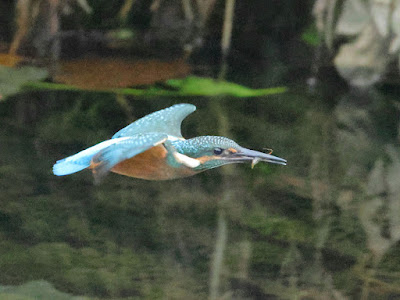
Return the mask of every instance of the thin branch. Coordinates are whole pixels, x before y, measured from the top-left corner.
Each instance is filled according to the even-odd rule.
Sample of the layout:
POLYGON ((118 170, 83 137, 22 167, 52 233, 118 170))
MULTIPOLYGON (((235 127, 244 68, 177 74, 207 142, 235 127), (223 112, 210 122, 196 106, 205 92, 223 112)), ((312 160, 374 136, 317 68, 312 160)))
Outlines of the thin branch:
POLYGON ((125 22, 129 13, 132 9, 133 6, 136 1, 137 0, 125 0, 125 1, 119 12, 119 18, 123 21, 125 22))
POLYGON ((225 13, 223 27, 222 37, 221 41, 222 61, 222 65, 219 77, 221 79, 225 77, 227 69, 227 65, 226 60, 230 49, 232 32, 234 15, 234 10, 235 0, 226 0, 225 13))
POLYGON ((191 5, 190 0, 182 0, 182 6, 185 17, 186 20, 189 21, 190 25, 192 23, 194 19, 194 15, 193 10, 191 5))
POLYGON ((30 27, 30 15, 29 10, 30 12, 31 1, 29 0, 18 0, 16 6, 17 16, 17 29, 10 47, 9 53, 13 55, 15 55, 20 47, 21 43, 26 36, 29 31, 30 27))
POLYGON ((224 254, 225 249, 227 244, 227 234, 228 236, 227 223, 224 208, 221 208, 219 211, 218 218, 217 233, 215 249, 211 267, 210 284, 210 294, 209 296, 210 300, 215 300, 219 298, 220 290, 220 280, 223 266, 224 254))
POLYGON ((199 13, 201 17, 202 26, 205 27, 205 24, 209 18, 214 7, 216 2, 216 0, 196 0, 197 5, 199 13))

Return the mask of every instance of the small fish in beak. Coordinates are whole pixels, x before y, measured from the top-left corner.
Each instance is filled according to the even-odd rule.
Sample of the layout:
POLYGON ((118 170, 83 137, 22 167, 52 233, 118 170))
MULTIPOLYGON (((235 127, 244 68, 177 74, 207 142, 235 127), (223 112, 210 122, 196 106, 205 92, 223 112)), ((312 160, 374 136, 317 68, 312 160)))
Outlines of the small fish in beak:
POLYGON ((252 170, 256 164, 261 161, 261 159, 257 157, 255 157, 252 161, 251 166, 252 170))
POLYGON ((241 147, 240 147, 237 152, 232 154, 231 156, 227 158, 233 162, 251 162, 251 166, 253 169, 255 165, 261 161, 277 164, 284 165, 288 162, 284 159, 271 155, 272 150, 267 153, 269 154, 261 152, 252 150, 241 147))
POLYGON ((267 154, 271 155, 273 153, 273 149, 269 148, 263 148, 264 152, 265 150, 267 154))

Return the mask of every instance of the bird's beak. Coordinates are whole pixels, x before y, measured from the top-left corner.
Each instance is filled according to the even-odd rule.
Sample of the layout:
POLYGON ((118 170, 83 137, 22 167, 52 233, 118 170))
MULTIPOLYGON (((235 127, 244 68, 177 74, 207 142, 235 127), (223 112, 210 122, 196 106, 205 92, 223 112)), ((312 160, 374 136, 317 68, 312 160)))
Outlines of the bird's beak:
POLYGON ((240 162, 250 162, 251 160, 252 165, 252 169, 258 162, 263 161, 282 165, 286 165, 287 161, 286 160, 270 154, 268 154, 261 152, 248 149, 241 147, 237 152, 232 154, 232 160, 240 162))

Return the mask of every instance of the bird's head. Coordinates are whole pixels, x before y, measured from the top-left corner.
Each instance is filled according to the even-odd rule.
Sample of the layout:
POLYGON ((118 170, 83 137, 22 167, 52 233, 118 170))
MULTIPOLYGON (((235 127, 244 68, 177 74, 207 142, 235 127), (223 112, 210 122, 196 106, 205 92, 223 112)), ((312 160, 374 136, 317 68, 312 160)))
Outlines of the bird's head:
POLYGON ((179 145, 176 145, 177 151, 199 161, 200 163, 195 169, 200 171, 209 169, 232 163, 243 163, 248 162, 252 163, 252 166, 261 161, 278 164, 286 165, 286 160, 269 154, 252 150, 242 147, 232 140, 224 137, 216 136, 202 136, 180 142, 179 145))

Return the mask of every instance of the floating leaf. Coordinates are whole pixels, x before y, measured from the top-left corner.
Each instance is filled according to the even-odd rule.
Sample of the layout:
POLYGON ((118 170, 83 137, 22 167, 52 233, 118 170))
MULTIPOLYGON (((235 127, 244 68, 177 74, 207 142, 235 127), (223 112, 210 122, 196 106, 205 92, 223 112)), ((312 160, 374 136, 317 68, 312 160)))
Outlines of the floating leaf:
POLYGON ((0 100, 4 100, 8 96, 17 93, 21 91, 22 86, 30 82, 39 81, 45 79, 48 75, 47 71, 44 69, 29 66, 23 67, 17 69, 1 66, 0 67, 0 100))
MULTIPOLYGON (((114 93, 124 95, 129 95, 149 97, 158 96, 210 96, 229 95, 237 97, 252 97, 263 96, 282 93, 286 91, 286 87, 280 87, 261 89, 253 89, 233 83, 225 81, 221 81, 210 78, 206 78, 191 76, 184 79, 178 79, 168 80, 165 87, 151 86, 146 89, 135 89, 131 88, 121 89, 97 89, 94 91, 99 92, 114 93)), ((71 91, 81 91, 87 89, 70 85, 41 82, 36 82, 27 84, 26 87, 35 90, 48 90, 71 91)))
POLYGON ((86 58, 67 61, 61 61, 59 69, 53 80, 57 82, 75 86, 83 89, 100 90, 111 88, 122 88, 132 86, 147 85, 177 77, 189 75, 190 71, 190 66, 183 60, 167 61, 153 60, 133 60, 118 58, 86 58))
POLYGON ((253 89, 237 84, 229 82, 222 80, 217 80, 210 78, 205 78, 193 76, 189 76, 184 79, 173 79, 166 81, 167 85, 172 87, 178 90, 181 95, 188 96, 207 96, 230 95, 238 97, 249 97, 260 96, 284 92, 286 89, 282 87, 273 88, 265 89, 253 89))

